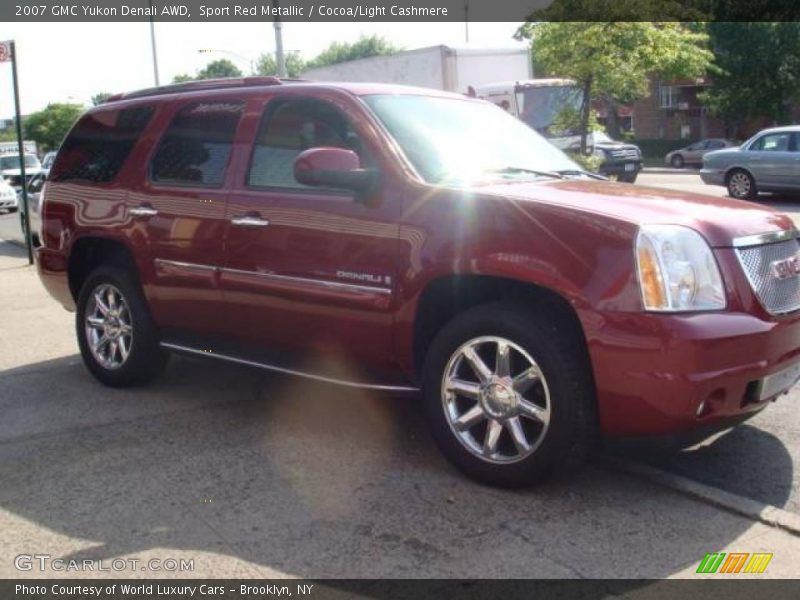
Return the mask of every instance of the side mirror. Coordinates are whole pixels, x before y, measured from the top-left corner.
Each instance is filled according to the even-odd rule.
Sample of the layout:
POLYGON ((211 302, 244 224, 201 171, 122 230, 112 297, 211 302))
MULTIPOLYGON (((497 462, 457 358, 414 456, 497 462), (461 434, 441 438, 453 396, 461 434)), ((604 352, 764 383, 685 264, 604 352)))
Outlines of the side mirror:
POLYGON ((351 150, 333 147, 318 147, 304 151, 294 161, 294 176, 299 183, 310 186, 325 187, 344 189, 352 191, 359 195, 369 194, 374 188, 377 180, 375 171, 362 169, 358 155, 351 150))

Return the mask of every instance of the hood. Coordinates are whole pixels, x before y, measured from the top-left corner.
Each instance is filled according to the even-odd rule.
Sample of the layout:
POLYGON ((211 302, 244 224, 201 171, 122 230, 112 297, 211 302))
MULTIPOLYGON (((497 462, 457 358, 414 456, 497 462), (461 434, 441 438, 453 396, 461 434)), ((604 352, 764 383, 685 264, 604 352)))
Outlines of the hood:
POLYGON ((783 213, 749 202, 622 183, 578 180, 557 180, 519 183, 498 183, 476 189, 477 192, 533 204, 540 203, 606 216, 637 225, 652 224, 674 224, 690 227, 702 234, 712 247, 730 247, 734 238, 776 231, 794 229, 794 222, 783 213))

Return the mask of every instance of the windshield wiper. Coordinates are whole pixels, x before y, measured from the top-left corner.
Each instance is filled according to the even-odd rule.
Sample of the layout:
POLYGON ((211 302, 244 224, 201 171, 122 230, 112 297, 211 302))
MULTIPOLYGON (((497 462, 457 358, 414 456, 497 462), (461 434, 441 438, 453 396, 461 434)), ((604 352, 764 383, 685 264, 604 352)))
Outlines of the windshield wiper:
POLYGON ((556 172, 564 177, 574 175, 584 175, 594 179, 601 180, 607 180, 608 178, 600 174, 585 170, 579 169, 570 169, 566 170, 560 170, 556 172))
POLYGON ((508 166, 505 167, 485 170, 484 173, 511 174, 516 173, 531 174, 542 177, 547 177, 559 179, 564 179, 564 175, 560 172, 536 170, 522 167, 508 166))

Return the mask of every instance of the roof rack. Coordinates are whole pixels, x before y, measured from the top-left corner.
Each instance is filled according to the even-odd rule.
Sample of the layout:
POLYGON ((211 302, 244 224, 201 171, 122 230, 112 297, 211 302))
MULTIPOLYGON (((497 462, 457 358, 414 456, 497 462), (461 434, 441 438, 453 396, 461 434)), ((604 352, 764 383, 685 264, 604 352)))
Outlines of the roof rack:
POLYGON ((204 80, 198 80, 142 89, 130 92, 117 94, 108 97, 105 102, 111 102, 126 99, 139 98, 159 95, 183 93, 192 91, 224 89, 232 88, 277 85, 282 85, 287 82, 293 82, 304 81, 299 79, 287 79, 274 76, 248 76, 246 77, 210 79, 204 80))

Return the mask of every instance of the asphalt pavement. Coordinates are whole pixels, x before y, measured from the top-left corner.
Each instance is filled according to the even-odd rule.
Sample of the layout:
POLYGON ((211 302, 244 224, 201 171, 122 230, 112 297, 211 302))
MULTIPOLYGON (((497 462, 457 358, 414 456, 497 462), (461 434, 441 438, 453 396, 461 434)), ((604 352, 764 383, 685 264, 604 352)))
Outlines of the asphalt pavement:
MULTIPOLYGON (((660 484, 610 468, 602 458, 575 475, 530 490, 506 491, 483 487, 465 479, 441 458, 426 430, 419 406, 414 400, 336 388, 220 363, 174 358, 164 377, 146 388, 118 391, 101 386, 85 371, 78 356, 71 316, 47 296, 19 246, 0 242, 0 573, 0 577, 94 576, 217 577, 603 577, 632 578, 691 577, 707 552, 774 552, 774 557, 763 577, 800 577, 800 534, 767 525, 660 484), (77 559, 194 560, 192 571, 127 570, 99 572, 18 571, 13 564, 16 556, 35 553, 77 559)), ((797 466, 800 462, 800 391, 791 392, 748 423, 694 448, 677 452, 646 444, 620 450, 625 461, 650 465, 759 503, 800 514, 797 466)), ((695 185, 696 174, 645 173, 640 182, 682 188, 695 185)), ((10 227, 11 216, 0 216, 0 239, 10 227)))

